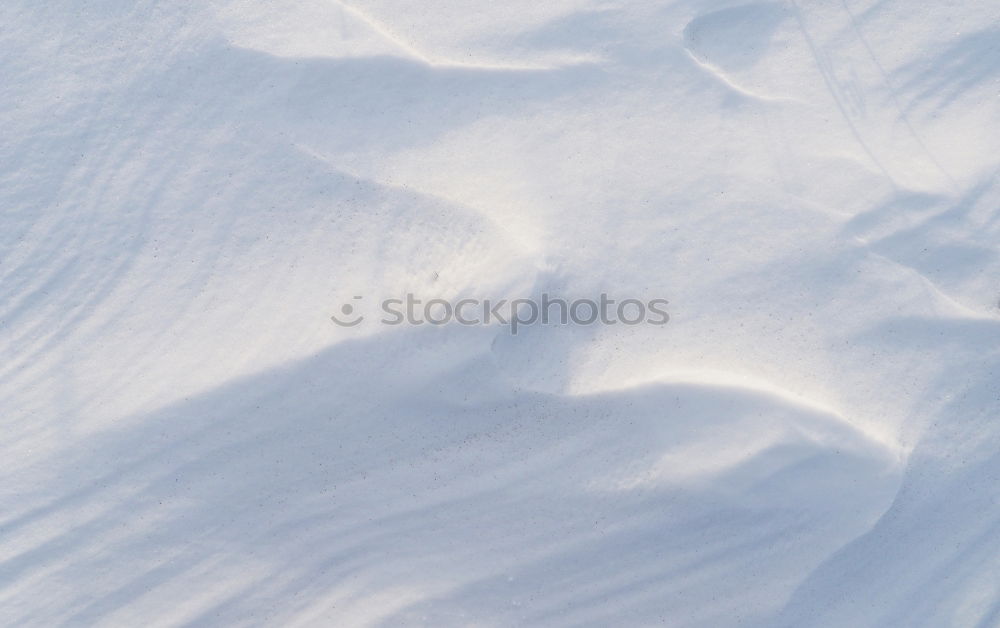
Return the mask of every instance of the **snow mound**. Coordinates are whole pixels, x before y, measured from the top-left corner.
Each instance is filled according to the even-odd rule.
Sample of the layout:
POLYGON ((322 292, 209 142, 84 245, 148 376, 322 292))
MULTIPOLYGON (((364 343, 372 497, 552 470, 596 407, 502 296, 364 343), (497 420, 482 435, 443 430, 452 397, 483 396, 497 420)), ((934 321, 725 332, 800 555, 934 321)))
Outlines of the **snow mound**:
POLYGON ((1000 152, 996 5, 985 0, 917 6, 900 0, 787 2, 516 0, 506 2, 301 0, 141 3, 9 0, 0 7, 0 208, 0 471, 0 625, 377 625, 992 626, 1000 615, 996 449, 1000 406, 1000 152), (667 299, 669 324, 473 325, 381 325, 378 303, 409 293, 421 299, 599 298, 667 299), (348 311, 365 318, 357 327, 338 326, 331 315, 348 311))

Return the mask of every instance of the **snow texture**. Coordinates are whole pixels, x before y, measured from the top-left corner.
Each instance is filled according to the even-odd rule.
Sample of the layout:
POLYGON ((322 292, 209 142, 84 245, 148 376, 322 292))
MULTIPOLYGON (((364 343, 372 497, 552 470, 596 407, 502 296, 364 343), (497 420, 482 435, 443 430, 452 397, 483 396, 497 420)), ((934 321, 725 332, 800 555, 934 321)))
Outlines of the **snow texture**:
POLYGON ((178 0, 4 0, 0 19, 0 626, 359 626, 1000 627, 1000 6, 993 0, 788 0, 770 1, 479 0, 178 0), (329 316, 355 295, 371 301, 407 293, 450 299, 613 295, 669 299, 669 325, 533 325, 515 336, 502 326, 336 326, 329 316))

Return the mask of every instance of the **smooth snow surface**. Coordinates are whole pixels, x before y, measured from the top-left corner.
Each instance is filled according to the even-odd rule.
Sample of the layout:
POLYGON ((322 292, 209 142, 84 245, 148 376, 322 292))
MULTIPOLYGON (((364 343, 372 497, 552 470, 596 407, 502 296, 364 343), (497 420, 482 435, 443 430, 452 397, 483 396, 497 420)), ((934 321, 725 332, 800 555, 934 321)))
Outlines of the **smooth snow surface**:
POLYGON ((4 0, 0 10, 0 626, 510 626, 990 627, 1000 625, 1000 7, 995 0, 792 0, 771 2, 575 0, 197 0, 4 0), (514 336, 504 326, 334 326, 329 316, 358 294, 370 303, 410 292, 429 298, 597 297, 667 298, 671 320, 666 326, 533 326, 514 336))

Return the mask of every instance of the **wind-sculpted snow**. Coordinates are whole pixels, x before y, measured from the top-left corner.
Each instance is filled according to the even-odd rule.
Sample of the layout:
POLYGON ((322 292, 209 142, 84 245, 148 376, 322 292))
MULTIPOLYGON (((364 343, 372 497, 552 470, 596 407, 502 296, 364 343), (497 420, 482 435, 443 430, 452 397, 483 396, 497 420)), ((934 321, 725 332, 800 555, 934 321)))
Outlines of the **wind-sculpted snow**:
POLYGON ((1000 617, 996 483, 1000 401, 999 17, 993 4, 839 0, 759 2, 388 2, 384 1, 14 2, 0 6, 0 452, 0 625, 402 625, 993 626, 1000 617), (346 304, 373 304, 406 293, 429 299, 597 298, 670 301, 665 325, 462 325, 335 325, 330 317, 346 304))
POLYGON ((896 456, 827 414, 752 389, 694 384, 651 384, 599 395, 552 395, 518 391, 491 364, 488 332, 441 330, 387 334, 339 344, 310 358, 230 383, 74 442, 28 473, 43 480, 4 514, 8 554, 0 570, 5 583, 5 621, 52 624, 135 623, 149 616, 167 623, 288 622, 314 613, 357 621, 448 623, 474 617, 491 623, 609 621, 616 617, 644 623, 661 618, 666 604, 685 611, 674 619, 691 626, 771 611, 808 568, 875 519, 896 485, 896 456), (35 591, 60 582, 62 604, 35 607, 35 591), (749 590, 745 584, 773 551, 783 554, 749 590), (381 383, 377 397, 365 392, 372 380, 381 383), (722 593, 728 601, 709 605, 709 597, 722 593), (717 590, 700 583, 721 578, 717 590))

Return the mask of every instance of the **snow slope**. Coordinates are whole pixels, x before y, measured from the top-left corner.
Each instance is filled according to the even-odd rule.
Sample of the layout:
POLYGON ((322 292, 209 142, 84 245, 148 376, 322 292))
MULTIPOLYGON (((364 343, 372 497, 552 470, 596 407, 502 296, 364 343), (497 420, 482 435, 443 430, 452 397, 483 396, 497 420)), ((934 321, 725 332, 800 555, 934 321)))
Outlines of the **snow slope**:
POLYGON ((0 8, 0 470, 0 625, 319 625, 1000 626, 1000 458, 1000 7, 989 1, 818 0, 633 2, 576 0, 486 2, 354 0, 152 2, 7 0, 0 8), (370 303, 409 291, 430 298, 538 296, 668 298, 671 322, 664 326, 533 326, 514 336, 503 326, 334 326, 328 317, 357 294, 370 303))

